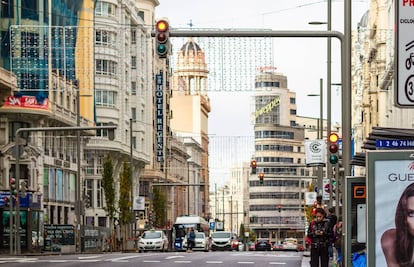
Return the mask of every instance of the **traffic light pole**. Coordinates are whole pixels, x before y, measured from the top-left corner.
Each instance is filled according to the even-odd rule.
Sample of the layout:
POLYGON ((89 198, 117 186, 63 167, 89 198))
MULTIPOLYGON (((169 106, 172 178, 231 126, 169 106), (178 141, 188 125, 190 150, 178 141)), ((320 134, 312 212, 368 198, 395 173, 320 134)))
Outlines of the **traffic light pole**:
MULTIPOLYGON (((16 254, 19 255, 21 254, 20 238, 20 176, 20 149, 21 143, 20 134, 24 132, 38 132, 61 131, 76 131, 78 132, 84 130, 113 129, 111 130, 117 129, 115 125, 111 126, 107 126, 85 127, 53 127, 31 128, 20 128, 16 130, 15 135, 15 141, 17 145, 17 149, 15 165, 15 170, 16 178, 15 176, 16 189, 17 193, 16 194, 16 202, 15 208, 16 214, 15 216, 16 220, 14 225, 16 230, 16 234, 15 238, 16 244, 16 254)), ((12 229, 10 229, 10 240, 12 240, 12 229)), ((81 203, 80 199, 76 199, 75 203, 81 203)), ((80 163, 78 158, 78 160, 78 166, 80 163)), ((10 249, 11 253, 13 251, 10 249)))
MULTIPOLYGON (((181 30, 169 29, 169 37, 230 37, 253 38, 267 37, 290 38, 335 38, 339 40, 341 45, 341 81, 343 88, 341 97, 342 101, 342 138, 343 142, 342 153, 342 160, 344 168, 344 175, 350 175, 351 143, 351 76, 351 62, 350 57, 351 53, 351 38, 350 23, 351 1, 344 1, 345 19, 345 36, 343 33, 336 31, 284 31, 264 30, 260 31, 254 30, 193 30, 181 30)), ((154 38, 157 34, 153 32, 151 34, 154 38)))

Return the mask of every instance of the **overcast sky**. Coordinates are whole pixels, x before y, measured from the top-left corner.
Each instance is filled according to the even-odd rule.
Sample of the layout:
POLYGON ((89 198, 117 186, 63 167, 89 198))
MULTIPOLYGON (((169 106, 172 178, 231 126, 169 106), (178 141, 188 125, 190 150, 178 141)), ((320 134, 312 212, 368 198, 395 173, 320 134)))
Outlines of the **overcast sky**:
MULTIPOLYGON (((172 28, 188 28, 190 21, 194 28, 262 28, 276 30, 315 30, 322 31, 327 29, 327 25, 308 25, 309 21, 327 21, 327 2, 318 0, 211 0, 207 1, 195 0, 159 0, 160 4, 156 9, 156 18, 167 17, 172 28)), ((313 117, 319 117, 319 98, 306 96, 311 93, 319 93, 320 87, 320 78, 324 79, 324 94, 326 98, 326 68, 327 56, 326 48, 327 40, 322 38, 274 38, 274 66, 277 67, 277 71, 287 76, 289 89, 296 92, 297 102, 297 115, 313 117)), ((212 109, 209 121, 209 131, 212 136, 237 136, 239 143, 242 137, 253 136, 251 120, 251 98, 252 92, 217 92, 209 94, 211 101, 212 109)), ((343 32, 343 12, 344 2, 332 0, 332 30, 343 32)), ((340 83, 340 66, 339 41, 332 39, 332 83, 340 83)), ((352 6, 353 28, 355 28, 362 16, 369 8, 368 0, 354 0, 352 6)), ((332 86, 332 123, 340 122, 341 116, 340 109, 340 88, 332 86)), ((324 118, 326 118, 326 99, 324 100, 324 118)), ((237 150, 232 153, 238 154, 237 150)))

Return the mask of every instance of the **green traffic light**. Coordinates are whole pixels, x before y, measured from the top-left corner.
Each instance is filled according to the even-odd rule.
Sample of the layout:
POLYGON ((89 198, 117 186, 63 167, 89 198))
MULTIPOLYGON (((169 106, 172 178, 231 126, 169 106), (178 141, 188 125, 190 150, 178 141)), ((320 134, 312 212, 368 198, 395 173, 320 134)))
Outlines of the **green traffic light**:
POLYGON ((331 164, 335 164, 338 162, 338 158, 337 155, 330 155, 329 160, 331 164))
POLYGON ((157 48, 157 52, 158 54, 163 55, 167 52, 167 48, 165 44, 159 44, 157 48))

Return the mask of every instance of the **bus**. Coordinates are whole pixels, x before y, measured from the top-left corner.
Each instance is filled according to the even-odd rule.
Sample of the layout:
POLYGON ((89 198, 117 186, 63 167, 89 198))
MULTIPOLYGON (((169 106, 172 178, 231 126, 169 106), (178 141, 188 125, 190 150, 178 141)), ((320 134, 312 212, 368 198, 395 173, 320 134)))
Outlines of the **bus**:
POLYGON ((184 215, 186 216, 181 216, 177 217, 175 222, 173 226, 173 234, 172 232, 174 243, 174 249, 178 251, 184 250, 183 246, 183 242, 187 233, 187 229, 192 227, 196 231, 200 232, 204 232, 206 237, 209 237, 209 229, 210 231, 209 223, 203 218, 199 216, 193 215, 188 215, 190 216, 184 215))

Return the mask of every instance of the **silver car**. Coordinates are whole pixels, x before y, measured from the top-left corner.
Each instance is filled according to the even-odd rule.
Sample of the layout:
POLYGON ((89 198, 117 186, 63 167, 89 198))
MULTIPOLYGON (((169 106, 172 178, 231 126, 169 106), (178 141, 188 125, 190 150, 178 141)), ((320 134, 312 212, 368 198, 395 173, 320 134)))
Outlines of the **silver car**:
POLYGON ((168 249, 169 242, 167 237, 163 231, 161 230, 148 230, 150 231, 145 231, 141 236, 138 242, 138 246, 139 252, 144 251, 159 251, 164 252, 162 251, 167 251, 168 249))

